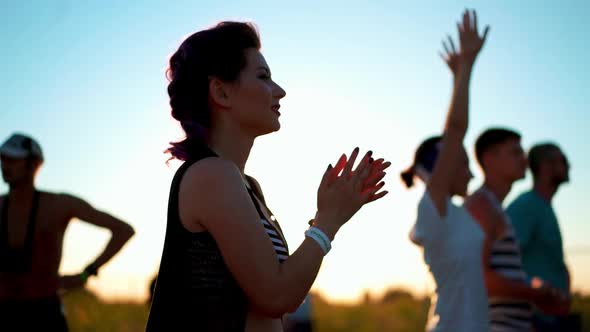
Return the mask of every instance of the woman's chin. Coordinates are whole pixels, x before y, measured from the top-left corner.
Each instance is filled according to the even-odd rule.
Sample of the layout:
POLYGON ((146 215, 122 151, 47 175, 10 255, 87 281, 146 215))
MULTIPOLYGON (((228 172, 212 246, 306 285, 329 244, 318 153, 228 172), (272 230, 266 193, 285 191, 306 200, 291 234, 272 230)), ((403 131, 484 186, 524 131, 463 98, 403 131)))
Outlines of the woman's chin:
POLYGON ((265 126, 264 128, 259 128, 258 133, 254 136, 259 137, 257 136, 262 136, 273 133, 279 131, 281 127, 280 123, 278 121, 269 126, 265 126))

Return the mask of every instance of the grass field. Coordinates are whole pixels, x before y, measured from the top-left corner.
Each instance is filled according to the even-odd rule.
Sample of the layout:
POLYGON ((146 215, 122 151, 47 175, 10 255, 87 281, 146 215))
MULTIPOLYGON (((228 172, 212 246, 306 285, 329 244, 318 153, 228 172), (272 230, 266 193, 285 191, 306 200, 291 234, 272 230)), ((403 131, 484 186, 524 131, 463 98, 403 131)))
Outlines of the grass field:
MULTIPOLYGON (((381 299, 366 299, 361 303, 353 305, 346 305, 329 302, 317 297, 314 298, 313 317, 317 332, 346 332, 350 331, 361 332, 383 331, 406 332, 423 331, 426 319, 429 303, 428 299, 415 298, 408 292, 401 290, 390 290, 381 299)), ((134 303, 128 302, 106 303, 101 301, 90 292, 82 290, 66 294, 63 299, 69 326, 71 332, 138 332, 144 330, 149 308, 145 303, 134 303)), ((590 296, 575 295, 574 311, 581 313, 585 331, 590 332, 590 296)))

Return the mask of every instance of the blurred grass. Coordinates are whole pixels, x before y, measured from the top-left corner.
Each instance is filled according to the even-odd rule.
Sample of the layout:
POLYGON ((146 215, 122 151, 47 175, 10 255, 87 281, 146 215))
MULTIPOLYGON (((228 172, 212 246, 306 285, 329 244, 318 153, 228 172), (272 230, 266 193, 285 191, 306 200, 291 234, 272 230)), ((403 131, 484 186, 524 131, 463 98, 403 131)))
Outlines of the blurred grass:
POLYGON ((333 304, 325 301, 316 296, 313 303, 314 307, 313 317, 317 332, 333 332, 356 331, 360 332, 371 331, 388 331, 405 332, 424 331, 429 304, 429 300, 415 298, 408 292, 394 289, 387 292, 382 299, 373 300, 367 295, 363 302, 352 305, 333 304))
POLYGON ((135 332, 144 331, 149 311, 149 307, 145 303, 123 302, 117 302, 111 303, 102 301, 89 291, 85 290, 68 292, 62 298, 70 332, 135 332))
MULTIPOLYGON (((316 332, 340 332, 351 331, 360 332, 383 331, 409 332, 424 331, 429 304, 429 300, 425 298, 416 298, 407 291, 398 289, 391 289, 378 299, 372 299, 367 295, 362 302, 355 304, 341 304, 329 302, 316 295, 313 300, 313 318, 316 332)), ((149 309, 145 303, 127 302, 104 302, 86 289, 65 294, 63 300, 70 331, 75 332, 139 332, 144 331, 149 309)), ((573 304, 573 311, 581 313, 584 331, 590 332, 590 296, 586 295, 575 294, 573 304)))

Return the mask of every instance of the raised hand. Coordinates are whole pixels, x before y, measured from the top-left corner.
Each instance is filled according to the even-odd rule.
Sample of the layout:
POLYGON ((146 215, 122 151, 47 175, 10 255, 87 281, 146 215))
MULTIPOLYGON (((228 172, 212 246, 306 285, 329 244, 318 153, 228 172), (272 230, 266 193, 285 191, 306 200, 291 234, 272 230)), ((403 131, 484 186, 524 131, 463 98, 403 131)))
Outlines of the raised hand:
POLYGON ((440 55, 447 64, 452 72, 456 75, 461 65, 472 65, 483 46, 487 37, 489 30, 489 26, 485 26, 482 37, 479 35, 478 28, 477 14, 474 10, 470 11, 466 10, 463 14, 462 21, 457 23, 457 27, 459 36, 459 50, 456 50, 455 46, 451 37, 447 36, 449 42, 443 41, 443 48, 445 53, 440 55))
POLYGON ((479 37, 477 15, 473 9, 471 12, 465 9, 462 22, 457 24, 459 34, 460 46, 460 58, 464 61, 473 63, 480 51, 487 37, 489 30, 489 25, 484 28, 483 36, 479 37))
POLYGON ((458 72, 460 59, 459 58, 459 54, 456 50, 451 36, 448 36, 448 44, 444 39, 442 43, 445 54, 439 52, 439 54, 443 60, 448 66, 452 73, 456 76, 458 72))
POLYGON ((360 149, 356 148, 351 154, 349 159, 344 153, 334 167, 329 166, 324 175, 318 189, 316 222, 313 222, 332 238, 339 228, 345 223, 365 204, 379 199, 386 195, 388 191, 379 191, 384 187, 384 182, 380 181, 385 174, 384 170, 388 165, 383 166, 382 161, 377 164, 370 161, 371 152, 367 152, 354 171, 354 165, 360 149))

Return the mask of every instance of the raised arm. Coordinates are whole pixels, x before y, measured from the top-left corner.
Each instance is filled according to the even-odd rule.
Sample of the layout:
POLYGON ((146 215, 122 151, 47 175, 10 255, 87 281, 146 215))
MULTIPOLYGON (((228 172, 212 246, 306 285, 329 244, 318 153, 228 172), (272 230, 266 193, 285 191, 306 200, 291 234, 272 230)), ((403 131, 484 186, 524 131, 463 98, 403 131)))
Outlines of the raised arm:
POLYGON ((446 215, 446 202, 450 195, 450 188, 454 171, 457 166, 457 162, 463 150, 463 142, 468 126, 469 87, 472 70, 475 60, 481 49, 486 39, 489 27, 484 28, 483 36, 479 36, 477 25, 477 17, 475 11, 465 11, 461 22, 457 24, 458 28, 460 44, 460 49, 457 53, 451 37, 448 37, 448 43, 442 42, 446 55, 442 56, 453 74, 454 82, 452 97, 445 125, 439 154, 427 187, 430 196, 441 215, 446 215))
MULTIPOLYGON (((285 262, 279 264, 270 239, 259 221, 259 217, 244 187, 243 181, 238 169, 231 162, 216 158, 207 158, 189 168, 181 184, 179 205, 183 224, 190 226, 197 224, 206 228, 213 236, 230 271, 247 296, 252 307, 264 315, 271 317, 279 317, 294 310, 300 305, 315 279, 324 255, 320 246, 312 239, 307 237, 285 262)), ((340 226, 346 222, 367 202, 383 197, 386 192, 376 193, 383 187, 382 183, 367 183, 371 169, 368 154, 364 157, 355 171, 351 170, 359 150, 355 150, 348 161, 344 154, 337 164, 326 171, 320 185, 318 192, 318 211, 313 225, 321 230, 332 240, 340 226)))

